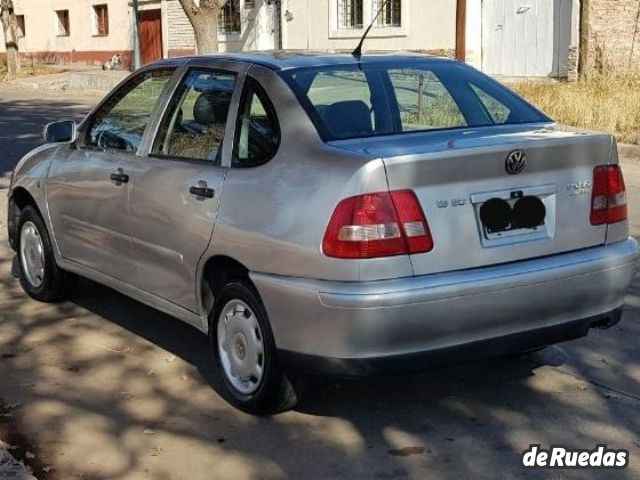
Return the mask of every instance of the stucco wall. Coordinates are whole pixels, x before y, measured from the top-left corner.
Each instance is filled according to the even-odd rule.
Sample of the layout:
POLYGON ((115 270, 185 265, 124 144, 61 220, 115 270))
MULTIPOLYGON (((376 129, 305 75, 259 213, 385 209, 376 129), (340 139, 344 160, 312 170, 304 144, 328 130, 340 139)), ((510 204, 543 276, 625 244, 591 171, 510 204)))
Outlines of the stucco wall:
MULTIPOLYGON (((452 52, 455 48, 456 0, 403 0, 402 28, 372 28, 365 46, 365 50, 424 50, 452 52)), ((352 50, 357 44, 364 30, 338 30, 337 25, 336 0, 282 0, 283 20, 283 44, 288 48, 297 49, 340 50, 352 50)), ((364 1, 364 22, 366 25, 373 15, 371 1, 364 1)))
MULTIPOLYGON (((127 0, 14 0, 16 14, 25 14, 26 35, 18 41, 20 50, 27 58, 32 54, 37 55, 38 59, 52 62, 79 61, 89 57, 91 53, 102 52, 104 57, 109 57, 115 53, 124 53, 126 56, 131 48, 131 40, 132 24, 127 0), (93 36, 93 5, 107 4, 109 12, 109 34, 105 36, 93 36), (57 17, 55 11, 69 9, 70 36, 56 36, 56 27, 57 17)), ((0 52, 5 51, 4 42, 0 42, 0 52)))
POLYGON ((603 71, 640 70, 640 0, 588 0, 588 7, 585 12, 588 17, 588 27, 587 32, 583 32, 583 43, 586 39, 582 52, 586 54, 584 60, 584 72, 588 74, 603 71))

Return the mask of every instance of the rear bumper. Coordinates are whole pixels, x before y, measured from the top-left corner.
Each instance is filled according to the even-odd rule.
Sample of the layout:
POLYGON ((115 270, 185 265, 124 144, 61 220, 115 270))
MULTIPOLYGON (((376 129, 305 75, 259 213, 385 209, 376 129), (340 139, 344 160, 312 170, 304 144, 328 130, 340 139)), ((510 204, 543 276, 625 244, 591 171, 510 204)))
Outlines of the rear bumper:
POLYGON ((638 243, 631 238, 621 242, 568 253, 489 267, 416 277, 370 282, 334 282, 274 276, 254 273, 251 276, 262 297, 269 315, 277 345, 284 359, 296 364, 330 365, 336 374, 366 374, 373 370, 384 370, 383 363, 410 364, 419 356, 432 359, 427 364, 455 363, 455 357, 463 358, 462 350, 478 349, 500 354, 586 335, 593 322, 616 316, 627 288, 638 270, 638 243))

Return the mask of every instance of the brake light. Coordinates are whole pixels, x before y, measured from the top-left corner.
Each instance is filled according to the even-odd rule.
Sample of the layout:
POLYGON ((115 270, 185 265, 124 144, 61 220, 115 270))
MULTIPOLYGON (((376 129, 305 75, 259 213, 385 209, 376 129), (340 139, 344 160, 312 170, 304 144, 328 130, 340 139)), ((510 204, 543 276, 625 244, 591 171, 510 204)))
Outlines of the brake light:
POLYGON ((328 226, 323 241, 323 250, 326 255, 338 258, 372 258, 408 254, 424 253, 433 249, 433 242, 426 220, 415 193, 409 189, 389 192, 379 192, 350 197, 340 202, 335 209, 328 226))
POLYGON ((612 224, 627 219, 627 211, 626 190, 623 175, 619 165, 603 165, 595 167, 593 177, 593 184, 591 210, 590 220, 592 225, 612 224))

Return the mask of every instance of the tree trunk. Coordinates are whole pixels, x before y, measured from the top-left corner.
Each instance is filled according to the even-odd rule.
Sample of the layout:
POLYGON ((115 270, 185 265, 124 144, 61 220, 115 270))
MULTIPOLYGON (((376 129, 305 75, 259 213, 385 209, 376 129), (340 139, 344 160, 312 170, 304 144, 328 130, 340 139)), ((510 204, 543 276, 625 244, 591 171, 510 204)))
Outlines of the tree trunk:
POLYGON ((197 52, 200 54, 214 53, 218 52, 218 18, 221 10, 228 0, 199 0, 198 4, 193 0, 179 0, 182 7, 194 30, 197 52))
POLYGON ((13 7, 13 3, 12 0, 1 0, 0 5, 0 21, 1 21, 4 34, 7 59, 8 75, 12 75, 20 73, 21 67, 18 48, 17 27, 17 21, 13 7))
POLYGON ((218 51, 218 12, 214 9, 206 9, 201 8, 200 12, 194 16, 193 25, 197 50, 198 54, 217 53, 218 51))

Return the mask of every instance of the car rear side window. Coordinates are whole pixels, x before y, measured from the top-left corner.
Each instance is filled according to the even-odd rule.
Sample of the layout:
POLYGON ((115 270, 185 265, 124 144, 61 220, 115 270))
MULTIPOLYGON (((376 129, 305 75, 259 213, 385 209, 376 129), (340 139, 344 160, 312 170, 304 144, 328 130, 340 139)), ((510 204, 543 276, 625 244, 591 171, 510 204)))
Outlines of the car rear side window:
POLYGON ((229 110, 236 77, 235 73, 195 69, 190 71, 177 89, 169 103, 168 109, 162 121, 151 152, 153 155, 184 159, 203 160, 219 163, 229 110))
POLYGON ((236 135, 232 165, 236 167, 244 167, 255 166, 267 162, 276 154, 280 141, 280 130, 278 120, 271 102, 264 90, 254 79, 247 77, 241 101, 236 130, 236 135))
POLYGON ((174 69, 163 69, 144 72, 137 76, 106 100, 93 117, 86 135, 84 146, 128 152, 134 152, 138 149, 157 102, 168 81, 174 73, 174 69))
POLYGON ((439 130, 507 124, 549 122, 549 118, 511 91, 485 75, 469 67, 448 60, 412 58, 402 62, 382 60, 354 64, 299 68, 281 71, 280 75, 287 82, 310 117, 324 141, 439 130))

